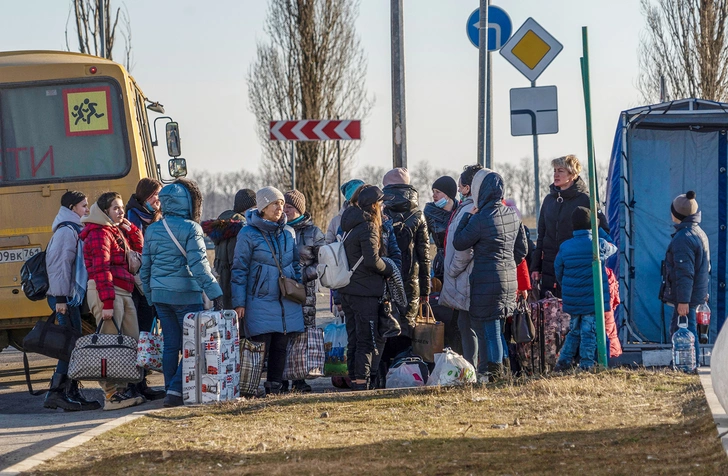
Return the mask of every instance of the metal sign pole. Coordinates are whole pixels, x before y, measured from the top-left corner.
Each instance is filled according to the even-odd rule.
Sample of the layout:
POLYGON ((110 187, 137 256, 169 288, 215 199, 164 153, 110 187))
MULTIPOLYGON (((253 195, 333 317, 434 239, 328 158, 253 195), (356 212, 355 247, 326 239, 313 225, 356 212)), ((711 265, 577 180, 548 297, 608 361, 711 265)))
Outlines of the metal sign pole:
POLYGON ((479 78, 478 125, 478 151, 477 160, 479 164, 485 165, 485 158, 486 140, 485 136, 486 122, 486 80, 488 67, 488 63, 487 59, 488 55, 487 43, 488 37, 488 0, 480 0, 480 9, 479 16, 480 20, 479 31, 479 78))
POLYGON ((393 167, 407 167, 406 136, 405 80, 403 22, 403 0, 391 0, 391 65, 392 97, 392 129, 393 151, 393 167))
POLYGON ((341 192, 341 142, 337 140, 337 170, 338 190, 339 192, 337 193, 338 197, 338 207, 340 211, 342 205, 341 198, 342 195, 341 192))
MULTIPOLYGON (((539 148, 538 135, 534 129, 533 134, 534 168, 534 178, 535 190, 534 197, 535 205, 534 209, 536 218, 538 221, 540 214, 540 187, 539 148)), ((536 81, 531 81, 531 87, 536 87, 536 81)))
POLYGON ((296 175, 295 152, 295 142, 291 140, 291 189, 294 190, 296 189, 296 175))
MULTIPOLYGON (((485 167, 491 169, 493 166, 493 137, 492 133, 493 115, 492 107, 493 103, 492 76, 493 74, 492 69, 491 52, 489 50, 487 56, 486 79, 486 120, 485 153, 485 167)), ((492 0, 487 0, 488 8, 490 5, 492 0)), ((486 34, 488 34, 488 29, 486 26, 486 34)))

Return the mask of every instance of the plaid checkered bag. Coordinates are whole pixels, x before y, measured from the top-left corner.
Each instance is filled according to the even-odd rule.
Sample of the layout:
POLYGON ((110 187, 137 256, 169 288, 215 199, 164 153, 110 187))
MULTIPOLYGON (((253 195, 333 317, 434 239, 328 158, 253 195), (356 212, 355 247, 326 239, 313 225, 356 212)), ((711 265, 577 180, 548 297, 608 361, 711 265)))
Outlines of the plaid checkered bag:
POLYGON ((265 350, 265 343, 258 343, 242 338, 240 341, 240 397, 251 396, 256 396, 261 378, 264 364, 265 350))
POLYGON ((322 328, 309 327, 303 332, 290 339, 288 344, 286 361, 283 374, 283 380, 293 380, 312 379, 324 376, 325 353, 324 346, 324 336, 322 328))

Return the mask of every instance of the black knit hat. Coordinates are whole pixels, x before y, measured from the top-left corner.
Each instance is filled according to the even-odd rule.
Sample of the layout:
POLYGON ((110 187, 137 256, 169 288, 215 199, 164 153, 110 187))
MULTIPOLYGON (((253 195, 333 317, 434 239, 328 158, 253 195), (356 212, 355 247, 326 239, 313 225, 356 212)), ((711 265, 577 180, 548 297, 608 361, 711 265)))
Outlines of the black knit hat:
POLYGON ((68 191, 64 193, 61 199, 61 205, 65 208, 72 209, 73 207, 87 198, 82 192, 76 191, 68 191))
POLYGON ((572 217, 571 215, 573 229, 574 231, 581 230, 587 230, 591 229, 591 209, 584 207, 577 207, 572 213, 572 217))
POLYGON ((248 189, 240 189, 236 194, 234 202, 234 206, 233 211, 237 213, 242 213, 248 210, 248 209, 256 207, 256 194, 254 190, 248 189))
POLYGON ((453 178, 449 176, 442 176, 436 180, 432 185, 432 190, 436 189, 442 192, 454 201, 457 195, 457 184, 453 178))

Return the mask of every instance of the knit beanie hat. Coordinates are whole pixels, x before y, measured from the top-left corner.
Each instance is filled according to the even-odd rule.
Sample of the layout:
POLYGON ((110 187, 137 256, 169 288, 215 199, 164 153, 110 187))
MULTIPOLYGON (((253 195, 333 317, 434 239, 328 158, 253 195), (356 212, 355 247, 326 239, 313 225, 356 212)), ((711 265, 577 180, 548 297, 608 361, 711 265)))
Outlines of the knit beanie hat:
POLYGON ((62 207, 70 209, 87 198, 82 192, 76 191, 68 191, 64 193, 61 199, 61 205, 62 207))
POLYGON ((398 167, 391 170, 384 175, 383 180, 383 185, 386 186, 396 184, 410 184, 410 176, 408 171, 406 168, 398 167))
POLYGON ((432 189, 436 189, 442 192, 454 201, 457 195, 457 184, 453 178, 449 176, 442 176, 436 180, 432 185, 432 189))
POLYGON ((271 186, 267 186, 257 191, 256 196, 256 205, 259 212, 261 212, 270 204, 274 202, 279 200, 283 201, 285 200, 284 196, 281 191, 276 188, 271 186))
POLYGON ((285 203, 290 205, 297 209, 299 213, 303 215, 306 211, 306 200, 304 195, 300 191, 296 190, 291 190, 284 194, 285 203))
POLYGON ((348 181, 341 185, 340 190, 344 196, 346 200, 350 200, 356 190, 362 185, 364 185, 364 181, 357 179, 353 179, 348 181))
POLYGON ((698 203, 696 200, 696 192, 692 191, 689 191, 685 194, 681 194, 674 199, 671 206, 672 215, 676 218, 681 221, 688 217, 697 213, 699 209, 698 203))
POLYGON ((581 230, 587 230, 591 229, 591 209, 584 207, 577 207, 572 213, 572 225, 574 231, 581 230))
POLYGON ((236 193, 234 203, 233 211, 237 213, 242 213, 248 210, 248 209, 256 207, 256 194, 254 190, 248 189, 241 189, 236 193))

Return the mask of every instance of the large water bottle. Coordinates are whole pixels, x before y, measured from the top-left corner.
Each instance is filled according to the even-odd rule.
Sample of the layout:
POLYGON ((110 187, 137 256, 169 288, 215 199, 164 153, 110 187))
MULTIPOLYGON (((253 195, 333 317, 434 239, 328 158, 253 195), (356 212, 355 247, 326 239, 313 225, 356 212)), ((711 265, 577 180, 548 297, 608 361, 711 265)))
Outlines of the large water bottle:
POLYGON ((695 338, 693 333, 688 330, 688 320, 687 316, 678 316, 678 329, 672 336, 673 369, 682 371, 687 373, 691 373, 696 369, 695 338))

